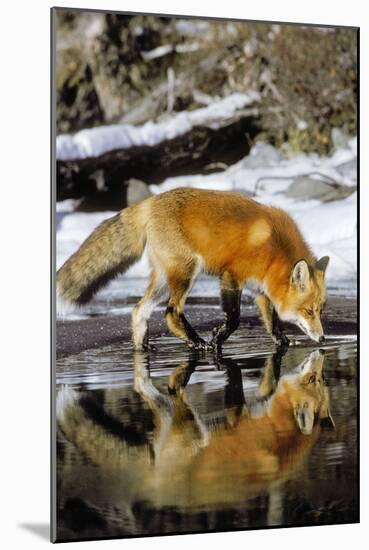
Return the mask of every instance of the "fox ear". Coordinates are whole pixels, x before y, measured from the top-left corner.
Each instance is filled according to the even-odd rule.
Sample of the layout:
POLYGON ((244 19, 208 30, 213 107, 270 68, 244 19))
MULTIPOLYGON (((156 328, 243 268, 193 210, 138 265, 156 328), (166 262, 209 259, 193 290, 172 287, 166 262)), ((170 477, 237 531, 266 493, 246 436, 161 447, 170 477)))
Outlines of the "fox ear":
POLYGON ((316 269, 322 271, 324 274, 326 270, 330 259, 329 256, 324 256, 317 261, 315 267, 316 269))
POLYGON ((320 426, 324 429, 332 430, 335 431, 335 424, 331 415, 329 411, 327 415, 328 416, 320 417, 320 426))
POLYGON ((300 260, 294 265, 291 275, 291 282, 295 285, 301 290, 305 290, 305 286, 308 281, 310 277, 308 263, 304 260, 300 260))

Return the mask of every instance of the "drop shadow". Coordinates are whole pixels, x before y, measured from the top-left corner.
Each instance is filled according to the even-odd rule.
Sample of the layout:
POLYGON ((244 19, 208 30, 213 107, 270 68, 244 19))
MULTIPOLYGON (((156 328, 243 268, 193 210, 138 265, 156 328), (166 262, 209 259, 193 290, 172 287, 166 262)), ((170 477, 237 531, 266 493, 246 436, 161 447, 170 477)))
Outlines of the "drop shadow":
POLYGON ((50 528, 49 524, 45 523, 21 523, 17 525, 25 530, 29 531, 36 535, 44 540, 50 541, 50 528))

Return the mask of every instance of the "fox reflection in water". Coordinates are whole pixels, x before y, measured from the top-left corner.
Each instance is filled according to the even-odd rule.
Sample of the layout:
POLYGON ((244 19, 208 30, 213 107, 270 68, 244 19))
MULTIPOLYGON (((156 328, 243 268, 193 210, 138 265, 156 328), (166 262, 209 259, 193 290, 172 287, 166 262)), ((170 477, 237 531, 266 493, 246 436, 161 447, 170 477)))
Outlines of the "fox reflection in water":
POLYGON ((318 437, 322 423, 334 427, 329 406, 329 394, 323 373, 324 352, 316 350, 309 354, 299 366, 280 376, 281 355, 277 354, 267 359, 258 387, 258 396, 253 404, 247 406, 243 393, 241 369, 232 359, 221 358, 218 367, 225 369, 226 381, 224 400, 224 413, 221 419, 217 418, 204 420, 191 404, 187 393, 186 386, 198 363, 197 355, 190 355, 187 362, 176 367, 169 377, 167 392, 159 391, 154 385, 150 376, 148 355, 137 351, 134 357, 134 388, 152 411, 154 427, 151 434, 143 433, 130 438, 126 427, 104 410, 103 405, 94 403, 94 415, 89 414, 87 406, 89 396, 88 392, 77 392, 64 385, 57 397, 58 425, 64 435, 82 454, 91 463, 97 466, 109 483, 99 486, 99 499, 106 490, 105 501, 126 508, 137 502, 150 502, 153 507, 175 506, 190 511, 216 509, 239 504, 265 493, 272 494, 276 487, 295 476, 305 464, 318 437))

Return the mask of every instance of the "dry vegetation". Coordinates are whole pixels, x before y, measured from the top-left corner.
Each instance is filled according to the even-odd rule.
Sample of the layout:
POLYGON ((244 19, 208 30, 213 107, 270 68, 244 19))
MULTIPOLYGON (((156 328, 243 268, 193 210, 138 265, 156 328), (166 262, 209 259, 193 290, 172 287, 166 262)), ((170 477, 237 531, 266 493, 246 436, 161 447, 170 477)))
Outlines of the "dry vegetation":
POLYGON ((72 132, 85 127, 122 121, 137 124, 166 115, 170 111, 197 108, 213 97, 222 97, 236 91, 258 90, 261 94, 260 117, 260 131, 257 137, 291 152, 306 151, 329 152, 332 147, 331 131, 335 126, 348 135, 356 135, 357 51, 357 34, 355 29, 314 28, 301 26, 177 19, 148 16, 129 16, 70 11, 62 9, 58 11, 57 44, 57 87, 58 95, 57 126, 59 132, 72 132), (165 49, 150 55, 159 46, 165 49), (168 106, 168 92, 173 96, 168 106))

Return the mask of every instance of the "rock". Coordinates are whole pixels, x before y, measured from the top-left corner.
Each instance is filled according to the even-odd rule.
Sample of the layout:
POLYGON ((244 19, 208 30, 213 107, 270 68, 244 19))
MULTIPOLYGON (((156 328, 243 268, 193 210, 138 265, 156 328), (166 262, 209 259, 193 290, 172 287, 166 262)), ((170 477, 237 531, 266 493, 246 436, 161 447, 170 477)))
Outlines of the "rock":
POLYGON ((336 167, 337 170, 343 178, 348 178, 353 181, 357 181, 357 161, 358 160, 355 159, 348 161, 341 164, 336 167))
POLYGON ((341 130, 338 128, 334 127, 331 132, 331 137, 334 149, 336 150, 344 148, 346 148, 350 140, 350 137, 341 130))
POLYGON ((140 180, 135 178, 130 178, 127 183, 127 206, 131 206, 148 198, 153 195, 152 194, 147 185, 147 184, 140 180))
POLYGON ((105 185, 107 174, 103 169, 97 169, 89 177, 91 184, 91 188, 89 192, 85 190, 85 194, 76 207, 75 210, 79 212, 116 211, 133 205, 151 196, 152 196, 147 184, 138 179, 132 178, 125 181, 117 179, 113 182, 108 180, 108 185, 105 185))
POLYGON ((284 159, 282 152, 277 149, 271 145, 263 142, 257 142, 252 148, 248 157, 245 158, 243 165, 246 168, 254 169, 258 168, 271 166, 279 162, 284 159))
POLYGON ((336 182, 329 183, 322 180, 315 179, 307 176, 300 176, 295 178, 288 188, 286 194, 287 197, 302 200, 320 200, 324 202, 346 198, 352 194, 356 189, 356 187, 347 186, 336 182))

